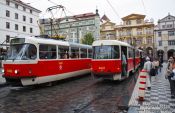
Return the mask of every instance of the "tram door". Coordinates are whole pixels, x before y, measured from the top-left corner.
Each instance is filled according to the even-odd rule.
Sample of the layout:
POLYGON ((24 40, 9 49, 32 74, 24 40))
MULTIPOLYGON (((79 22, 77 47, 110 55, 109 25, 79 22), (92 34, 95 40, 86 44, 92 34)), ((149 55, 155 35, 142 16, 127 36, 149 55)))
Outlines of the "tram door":
POLYGON ((127 69, 128 71, 127 66, 128 68, 127 64, 128 66, 127 58, 128 60, 127 55, 127 47, 123 46, 121 46, 121 60, 122 74, 121 75, 122 77, 127 76, 127 69))

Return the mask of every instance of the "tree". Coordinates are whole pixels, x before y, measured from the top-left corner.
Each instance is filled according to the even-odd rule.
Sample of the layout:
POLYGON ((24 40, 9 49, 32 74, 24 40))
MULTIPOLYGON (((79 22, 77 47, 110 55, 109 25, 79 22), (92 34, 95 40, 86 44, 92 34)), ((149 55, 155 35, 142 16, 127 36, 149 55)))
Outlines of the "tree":
POLYGON ((92 34, 91 33, 87 33, 82 40, 82 44, 92 45, 92 44, 94 40, 94 38, 92 34))

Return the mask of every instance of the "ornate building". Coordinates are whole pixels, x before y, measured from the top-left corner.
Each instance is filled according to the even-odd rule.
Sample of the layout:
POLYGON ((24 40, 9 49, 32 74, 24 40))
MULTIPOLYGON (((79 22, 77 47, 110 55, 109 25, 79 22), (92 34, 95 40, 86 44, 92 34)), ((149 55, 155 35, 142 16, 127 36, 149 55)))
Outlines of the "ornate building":
POLYGON ((117 40, 120 40, 128 43, 136 47, 145 51, 146 51, 146 55, 153 57, 154 54, 152 53, 155 51, 155 47, 154 42, 155 42, 154 35, 154 25, 153 20, 149 21, 147 20, 143 20, 145 19, 145 15, 137 14, 131 14, 122 18, 123 22, 123 24, 119 25, 117 25, 115 29, 116 29, 116 36, 117 40))
POLYGON ((64 17, 62 18, 57 18, 53 20, 49 19, 40 19, 40 24, 44 30, 44 34, 46 35, 53 36, 60 35, 60 36, 65 38, 66 41, 72 42, 81 43, 82 37, 83 39, 85 34, 90 33, 93 35, 94 39, 94 40, 98 40, 100 36, 100 18, 98 12, 98 10, 96 10, 96 13, 88 13, 76 15, 64 17))
POLYGON ((167 14, 169 15, 165 17, 159 20, 158 19, 158 24, 155 28, 156 46, 157 44, 157 56, 163 59, 163 60, 167 60, 170 56, 175 56, 175 16, 173 16, 169 14, 167 14))
POLYGON ((101 40, 108 39, 116 39, 116 38, 115 23, 111 22, 109 18, 105 15, 101 18, 100 33, 100 38, 101 40))

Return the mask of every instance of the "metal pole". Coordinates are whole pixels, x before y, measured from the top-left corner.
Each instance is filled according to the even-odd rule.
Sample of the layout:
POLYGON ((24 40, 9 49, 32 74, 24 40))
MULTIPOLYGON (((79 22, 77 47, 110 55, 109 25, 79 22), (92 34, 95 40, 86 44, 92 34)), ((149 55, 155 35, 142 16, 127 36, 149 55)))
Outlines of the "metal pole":
POLYGON ((77 26, 77 43, 79 43, 79 28, 77 26))
POLYGON ((51 36, 52 38, 52 33, 53 27, 53 23, 52 19, 50 19, 51 29, 51 36))

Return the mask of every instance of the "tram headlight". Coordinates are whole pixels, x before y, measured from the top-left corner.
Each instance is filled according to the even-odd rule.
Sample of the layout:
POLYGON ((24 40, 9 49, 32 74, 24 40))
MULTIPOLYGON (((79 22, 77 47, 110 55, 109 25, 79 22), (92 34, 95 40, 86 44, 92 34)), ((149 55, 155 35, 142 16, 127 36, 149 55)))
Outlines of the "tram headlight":
POLYGON ((19 71, 17 70, 13 71, 16 73, 14 74, 18 74, 19 71))
POLYGON ((3 73, 6 71, 3 69, 0 71, 3 73))

